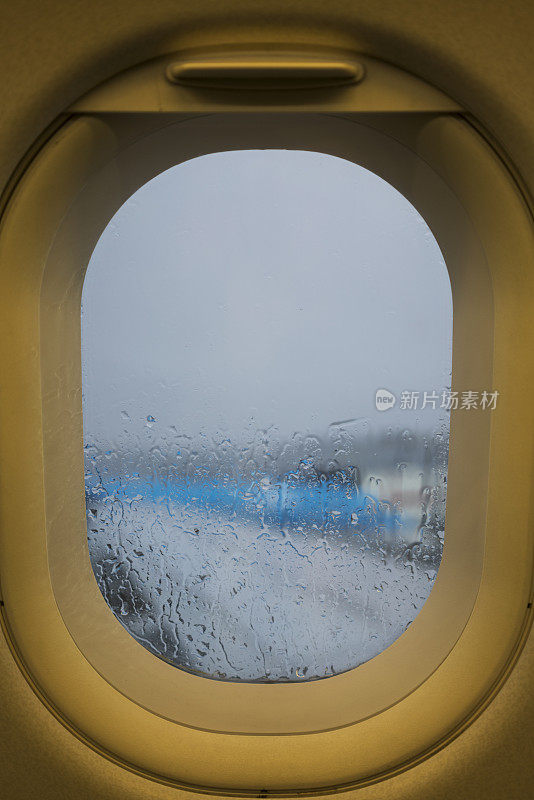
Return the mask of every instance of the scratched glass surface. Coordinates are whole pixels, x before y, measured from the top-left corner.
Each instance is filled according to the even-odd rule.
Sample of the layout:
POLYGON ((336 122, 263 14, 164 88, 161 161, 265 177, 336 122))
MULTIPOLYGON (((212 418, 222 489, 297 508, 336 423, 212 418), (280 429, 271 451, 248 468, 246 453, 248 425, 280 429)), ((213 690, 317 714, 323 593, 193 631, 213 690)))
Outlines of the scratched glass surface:
POLYGON ((452 310, 450 283, 441 252, 427 225, 406 198, 372 172, 337 157, 306 151, 254 150, 209 154, 173 167, 144 185, 119 209, 102 234, 88 266, 82 297, 82 363, 88 549, 98 586, 117 619, 142 646, 177 667, 216 679, 243 681, 302 681, 328 677, 356 667, 389 647, 414 620, 431 592, 441 560, 444 540, 449 419, 439 394, 450 385, 452 310), (394 409, 377 411, 374 393, 383 387, 397 396, 394 409), (400 399, 404 391, 420 393, 416 409, 400 399))

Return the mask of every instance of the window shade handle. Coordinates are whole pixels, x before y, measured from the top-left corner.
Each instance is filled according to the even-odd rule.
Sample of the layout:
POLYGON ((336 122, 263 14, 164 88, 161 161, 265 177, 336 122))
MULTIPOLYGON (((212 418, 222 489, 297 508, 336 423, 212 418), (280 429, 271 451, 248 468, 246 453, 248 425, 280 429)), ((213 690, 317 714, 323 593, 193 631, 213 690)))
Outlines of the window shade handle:
POLYGON ((363 65, 357 61, 297 56, 283 57, 265 54, 248 56, 226 56, 182 59, 172 62, 167 66, 166 73, 167 79, 172 83, 202 89, 244 89, 248 88, 256 90, 305 89, 335 88, 358 83, 363 79, 365 73, 363 65))

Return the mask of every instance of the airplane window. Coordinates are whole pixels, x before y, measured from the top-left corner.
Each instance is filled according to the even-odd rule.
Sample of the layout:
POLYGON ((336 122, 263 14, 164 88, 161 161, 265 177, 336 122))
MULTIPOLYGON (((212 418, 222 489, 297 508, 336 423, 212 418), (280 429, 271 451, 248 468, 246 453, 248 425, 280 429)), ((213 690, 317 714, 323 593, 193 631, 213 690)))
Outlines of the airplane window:
POLYGON ((102 234, 89 263, 82 297, 82 356, 87 525, 90 558, 98 586, 117 619, 143 647, 174 665, 210 678, 240 681, 302 681, 328 677, 356 667, 390 646, 418 615, 434 584, 443 551, 451 391, 452 303, 448 273, 437 242, 417 210, 392 186, 356 163, 311 151, 249 150, 213 153, 178 164, 145 184, 119 209, 102 234))

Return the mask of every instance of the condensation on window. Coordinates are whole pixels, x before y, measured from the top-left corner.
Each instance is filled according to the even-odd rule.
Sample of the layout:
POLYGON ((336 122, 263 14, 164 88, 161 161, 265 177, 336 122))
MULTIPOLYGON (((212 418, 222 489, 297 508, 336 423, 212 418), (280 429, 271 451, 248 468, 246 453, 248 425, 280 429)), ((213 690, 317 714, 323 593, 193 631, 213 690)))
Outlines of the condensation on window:
POLYGON ((208 154, 173 167, 144 185, 117 212, 101 236, 87 270, 82 299, 83 412, 89 554, 98 586, 115 617, 143 647, 179 668, 221 680, 273 682, 302 681, 328 677, 359 666, 389 647, 412 623, 430 594, 442 558, 450 417, 444 398, 450 387, 452 308, 450 281, 439 247, 422 217, 400 193, 378 176, 347 160, 311 151, 251 150, 208 154))

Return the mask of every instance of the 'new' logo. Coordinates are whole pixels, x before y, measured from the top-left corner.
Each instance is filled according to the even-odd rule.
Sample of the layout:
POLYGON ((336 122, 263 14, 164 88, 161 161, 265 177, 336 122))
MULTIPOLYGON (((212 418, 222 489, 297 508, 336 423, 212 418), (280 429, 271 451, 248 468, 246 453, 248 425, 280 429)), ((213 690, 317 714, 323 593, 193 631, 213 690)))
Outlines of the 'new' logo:
POLYGON ((376 391, 375 400, 376 409, 379 411, 385 411, 390 409, 394 407, 396 400, 395 395, 388 390, 383 388, 376 391))

